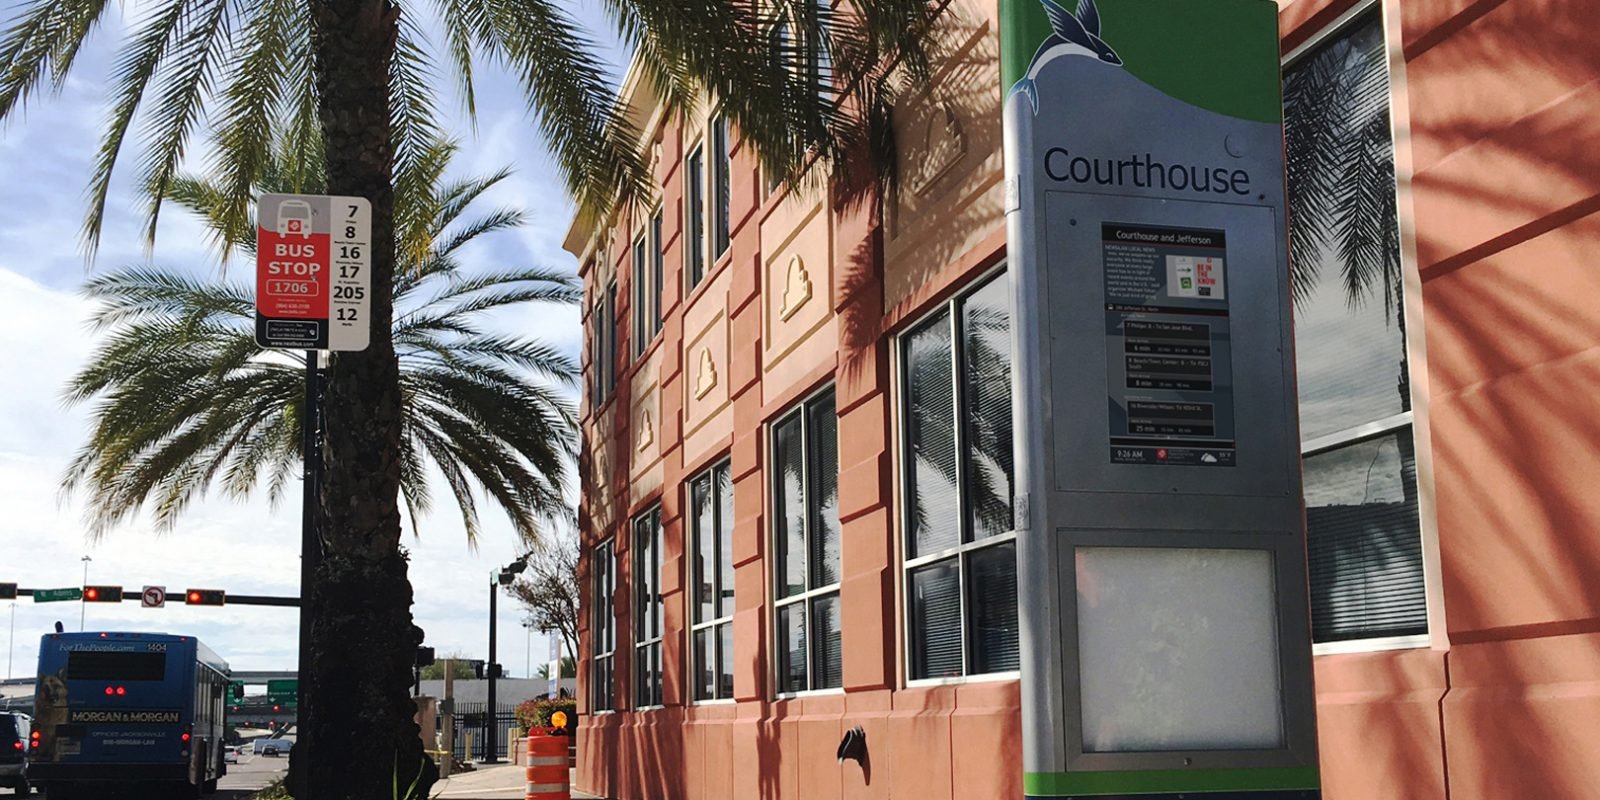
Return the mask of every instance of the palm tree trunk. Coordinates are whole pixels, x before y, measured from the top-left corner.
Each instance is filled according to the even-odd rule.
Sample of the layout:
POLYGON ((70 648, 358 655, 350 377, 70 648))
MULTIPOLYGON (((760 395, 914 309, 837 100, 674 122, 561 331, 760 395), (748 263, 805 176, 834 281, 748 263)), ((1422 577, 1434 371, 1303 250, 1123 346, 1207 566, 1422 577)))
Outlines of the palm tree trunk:
POLYGON ((315 712, 301 729, 313 751, 305 797, 333 800, 385 800, 427 796, 433 773, 423 756, 410 695, 412 663, 422 637, 411 616, 412 592, 400 547, 401 523, 398 508, 401 399, 390 325, 395 264, 389 68, 395 51, 399 11, 387 0, 312 0, 315 64, 330 194, 366 197, 372 204, 371 264, 372 308, 371 345, 365 352, 337 354, 329 368, 325 405, 325 437, 320 526, 326 550, 312 594, 310 703, 315 712), (422 779, 409 794, 404 789, 421 775, 422 779))

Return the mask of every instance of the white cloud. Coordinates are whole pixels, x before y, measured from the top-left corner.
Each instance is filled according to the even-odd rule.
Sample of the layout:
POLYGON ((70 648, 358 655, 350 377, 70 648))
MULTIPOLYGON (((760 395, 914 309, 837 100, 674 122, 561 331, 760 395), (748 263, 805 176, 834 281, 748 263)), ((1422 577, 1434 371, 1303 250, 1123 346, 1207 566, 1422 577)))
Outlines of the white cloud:
MULTIPOLYGON (((16 323, 0 327, 0 374, 12 376, 0 398, 0 492, 6 512, 0 515, 0 579, 35 588, 79 586, 83 577, 81 556, 90 555, 89 581, 132 588, 162 584, 175 594, 185 588, 222 588, 232 593, 292 596, 298 594, 299 508, 297 492, 275 510, 261 496, 243 504, 215 498, 197 503, 171 532, 157 533, 146 519, 136 520, 95 543, 83 535, 81 498, 59 499, 57 482, 86 429, 85 411, 63 409, 56 399, 68 376, 82 364, 93 344, 80 322, 91 306, 68 292, 51 289, 7 269, 0 269, 0 318, 16 323)), ((463 526, 453 508, 442 503, 422 524, 422 539, 407 538, 416 603, 412 611, 437 650, 483 658, 487 649, 487 597, 490 573, 520 552, 508 522, 487 512, 477 553, 467 549, 463 526)), ((160 610, 139 609, 134 603, 89 606, 88 627, 186 632, 203 638, 238 669, 293 668, 298 620, 291 609, 230 605, 223 608, 186 608, 179 602, 160 610)), ((24 601, 16 605, 16 640, 11 652, 19 675, 31 670, 38 640, 58 619, 75 631, 78 603, 39 604, 24 601)), ((520 674, 525 642, 517 604, 502 596, 498 634, 505 645, 500 661, 520 674)))

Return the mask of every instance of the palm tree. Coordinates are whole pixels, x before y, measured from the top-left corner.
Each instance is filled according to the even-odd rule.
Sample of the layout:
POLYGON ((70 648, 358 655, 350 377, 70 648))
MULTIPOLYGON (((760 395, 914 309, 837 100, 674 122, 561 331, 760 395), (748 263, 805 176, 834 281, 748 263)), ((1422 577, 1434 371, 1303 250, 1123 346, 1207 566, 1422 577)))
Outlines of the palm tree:
MULTIPOLYGON (((414 526, 431 505, 427 478, 430 463, 443 478, 463 517, 469 541, 477 535, 479 512, 474 492, 480 492, 507 514, 522 539, 535 544, 556 519, 567 520, 568 467, 576 455, 575 412, 562 390, 576 389, 577 367, 570 358, 542 342, 485 332, 482 319, 497 310, 534 304, 573 305, 581 293, 572 276, 533 268, 466 271, 460 261, 467 245, 526 222, 522 212, 500 208, 476 214, 473 204, 510 173, 458 181, 442 180, 455 146, 437 141, 399 178, 402 186, 417 188, 397 195, 395 307, 390 331, 397 355, 400 404, 399 486, 414 526)), ((68 401, 94 404, 90 435, 66 474, 65 487, 88 493, 92 533, 99 535, 148 506, 160 526, 171 526, 191 500, 213 489, 236 498, 262 487, 275 502, 300 463, 304 409, 303 355, 261 351, 254 342, 253 287, 153 268, 134 268, 96 276, 85 290, 100 306, 93 323, 105 335, 93 357, 68 385, 68 401)), ((173 182, 173 200, 203 217, 223 256, 254 251, 254 225, 247 219, 240 239, 227 226, 224 191, 217 180, 181 177, 173 182)), ((323 190, 318 159, 297 165, 284 143, 264 170, 260 191, 280 191, 290 180, 312 192, 323 190)), ((342 636, 401 641, 412 648, 422 640, 406 612, 406 627, 397 631, 340 630, 342 636)), ((349 677, 314 657, 306 687, 348 685, 349 677)), ((347 713, 359 713, 360 700, 329 692, 347 713)), ((391 738, 385 771, 398 770, 408 781, 413 772, 397 766, 391 738)))
MULTIPOLYGON (((540 303, 576 305, 581 292, 572 276, 535 268, 464 272, 459 260, 463 248, 486 234, 523 225, 523 213, 506 209, 468 217, 471 204, 510 173, 449 183, 439 180, 456 148, 442 140, 429 147, 405 183, 418 190, 397 195, 397 218, 407 222, 395 246, 399 262, 392 333, 399 364, 402 405, 400 491, 414 526, 432 505, 426 478, 430 464, 442 475, 462 515, 470 543, 480 530, 475 490, 483 492, 506 513, 527 545, 536 544, 545 525, 567 517, 567 467, 577 454, 575 411, 559 390, 577 388, 577 368, 572 359, 543 342, 484 332, 483 316, 505 308, 540 303)), ((74 405, 96 400, 91 434, 68 469, 63 487, 88 491, 92 534, 101 535, 149 505, 158 527, 170 528, 188 504, 215 485, 232 498, 247 498, 264 480, 274 504, 303 460, 304 354, 263 352, 255 344, 254 287, 141 266, 91 278, 84 292, 98 304, 92 325, 107 335, 89 362, 70 382, 66 397, 74 405)), ((182 177, 173 184, 177 202, 203 216, 220 243, 230 242, 216 182, 182 177)), ((279 191, 290 166, 279 158, 269 165, 262 191, 279 191)), ((321 191, 314 162, 305 177, 311 192, 321 191)), ((253 235, 236 244, 253 252, 253 235)))
MULTIPOLYGON (((325 154, 325 188, 329 193, 365 197, 372 203, 372 316, 390 320, 398 285, 396 184, 436 137, 433 64, 446 64, 468 111, 475 107, 473 66, 487 63, 514 73, 569 190, 583 212, 596 215, 643 193, 647 175, 636 133, 616 106, 601 63, 581 28, 555 0, 438 0, 430 5, 392 0, 158 0, 144 5, 115 63, 112 111, 91 178, 84 239, 91 253, 98 240, 111 180, 136 118, 146 119, 140 168, 149 196, 147 238, 174 183, 191 137, 203 122, 215 141, 214 169, 222 176, 217 214, 234 233, 247 225, 251 188, 264 174, 273 142, 286 142, 294 164, 305 165, 319 147, 325 154), (438 50, 431 49, 426 30, 442 31, 438 50)), ((603 6, 667 105, 683 110, 708 91, 774 172, 796 182, 823 162, 846 197, 866 198, 895 175, 889 110, 906 74, 913 88, 927 79, 929 57, 923 44, 939 7, 924 0, 876 0, 837 14, 816 0, 689 0, 681 3, 605 0, 603 6)), ((308 779, 320 797, 385 797, 424 761, 407 695, 415 640, 398 502, 403 476, 403 397, 393 332, 380 325, 365 351, 334 354, 325 381, 325 449, 318 518, 328 552, 315 577, 311 649, 320 670, 343 677, 338 686, 310 683, 311 714, 304 732, 329 754, 313 762, 308 779)), ((66 82, 86 41, 112 7, 106 0, 23 0, 0 32, 0 121, 10 120, 41 88, 66 82)), ((425 797, 430 783, 425 779, 403 794, 425 797)))

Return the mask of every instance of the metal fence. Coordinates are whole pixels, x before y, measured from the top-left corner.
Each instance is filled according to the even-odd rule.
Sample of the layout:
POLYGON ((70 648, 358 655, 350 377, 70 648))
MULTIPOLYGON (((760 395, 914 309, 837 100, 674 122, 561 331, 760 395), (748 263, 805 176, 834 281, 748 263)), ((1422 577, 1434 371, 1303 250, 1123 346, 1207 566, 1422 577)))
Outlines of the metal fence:
MULTIPOLYGON (((516 736, 515 704, 496 704, 494 713, 490 714, 486 703, 468 703, 456 702, 453 722, 454 728, 454 755, 461 760, 481 760, 488 756, 487 744, 488 734, 492 725, 495 731, 495 745, 497 758, 505 759, 508 755, 508 748, 516 736)), ((441 742, 443 739, 443 715, 439 719, 441 742)))

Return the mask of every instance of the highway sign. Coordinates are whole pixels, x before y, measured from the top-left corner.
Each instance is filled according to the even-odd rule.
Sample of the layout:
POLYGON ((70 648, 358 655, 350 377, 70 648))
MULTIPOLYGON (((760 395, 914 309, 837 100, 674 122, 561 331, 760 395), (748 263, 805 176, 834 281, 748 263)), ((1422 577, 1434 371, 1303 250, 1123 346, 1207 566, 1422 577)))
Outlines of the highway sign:
POLYGON ((371 324, 371 279, 370 275, 371 205, 365 198, 336 196, 265 194, 258 201, 258 229, 256 299, 256 340, 264 348, 354 351, 368 347, 371 324))
POLYGON ((164 587, 156 586, 144 586, 141 598, 141 606, 145 608, 159 608, 164 607, 166 596, 164 587))
POLYGON ((230 681, 227 688, 228 701, 231 703, 241 703, 245 695, 245 685, 243 681, 230 681))
POLYGON ((35 603, 80 600, 82 596, 82 589, 78 587, 34 590, 32 597, 35 603))
POLYGON ((283 705, 296 705, 298 698, 298 679, 279 679, 267 681, 268 702, 283 705))

